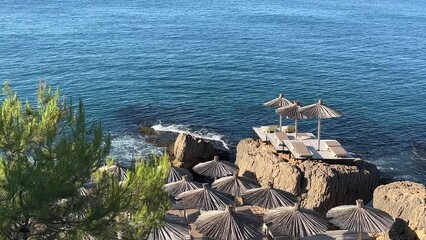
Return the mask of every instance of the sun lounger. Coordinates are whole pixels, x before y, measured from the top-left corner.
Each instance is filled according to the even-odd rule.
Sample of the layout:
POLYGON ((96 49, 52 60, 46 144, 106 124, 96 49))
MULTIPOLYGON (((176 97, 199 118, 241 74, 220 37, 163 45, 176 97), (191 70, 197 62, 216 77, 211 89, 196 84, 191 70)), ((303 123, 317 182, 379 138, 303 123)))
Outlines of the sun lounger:
POLYGON ((337 157, 344 157, 348 156, 348 154, 346 150, 342 147, 329 147, 329 150, 337 157))
POLYGON ((266 126, 261 126, 262 131, 265 132, 269 132, 267 133, 274 132, 277 130, 277 125, 270 125, 266 126))
POLYGON ((288 151, 288 149, 285 144, 284 141, 289 139, 286 133, 282 132, 276 132, 272 133, 267 133, 268 136, 269 134, 270 142, 278 152, 280 151, 284 152, 288 151))
POLYGON ((287 147, 291 148, 291 152, 295 155, 296 158, 309 158, 313 156, 313 153, 307 148, 303 142, 299 141, 288 141, 290 146, 287 147))
POLYGON ((298 133, 297 135, 297 139, 300 140, 315 139, 315 136, 311 133, 305 133, 301 132, 303 133, 298 133))
POLYGON ((336 140, 323 140, 322 142, 324 143, 327 148, 332 147, 342 147, 340 143, 336 140))
POLYGON ((289 140, 289 139, 286 133, 284 132, 275 132, 274 134, 276 139, 280 144, 281 145, 285 144, 282 142, 285 140, 289 140))
POLYGON ((348 155, 348 153, 341 145, 337 140, 324 140, 323 142, 327 148, 329 150, 337 157, 347 157, 348 155))

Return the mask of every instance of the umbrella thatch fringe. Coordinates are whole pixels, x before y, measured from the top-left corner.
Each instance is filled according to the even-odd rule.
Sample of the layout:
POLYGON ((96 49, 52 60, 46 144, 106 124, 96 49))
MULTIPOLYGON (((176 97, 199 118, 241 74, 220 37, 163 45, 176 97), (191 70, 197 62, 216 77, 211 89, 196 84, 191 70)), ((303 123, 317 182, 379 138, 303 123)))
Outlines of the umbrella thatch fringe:
POLYGON ((252 215, 247 214, 243 213, 239 213, 234 211, 224 210, 226 211, 211 211, 204 213, 200 215, 195 223, 197 230, 201 233, 210 238, 218 240, 240 240, 253 239, 261 235, 261 221, 256 218, 252 215))
POLYGON ((323 119, 328 118, 333 118, 340 117, 343 115, 342 114, 338 112, 323 104, 322 100, 321 100, 317 103, 313 104, 302 107, 299 110, 302 114, 308 117, 313 118, 323 119))
POLYGON ((288 206, 292 206, 297 200, 296 196, 288 192, 282 190, 276 189, 269 187, 263 188, 257 188, 248 190, 242 194, 242 198, 245 204, 255 205, 267 209, 271 209, 279 207, 288 206))
POLYGON ((299 110, 300 110, 301 107, 297 101, 296 100, 293 104, 278 108, 277 110, 276 108, 276 113, 290 118, 294 120, 297 119, 297 120, 302 119, 307 119, 307 117, 305 115, 301 114, 299 110))
POLYGON ((169 194, 170 195, 175 197, 179 194, 183 192, 184 192, 200 188, 202 185, 201 183, 188 181, 187 179, 182 179, 182 180, 175 182, 168 183, 163 186, 163 190, 169 194))
POLYGON ((189 233, 188 223, 185 220, 171 215, 167 215, 165 224, 157 228, 152 229, 147 239, 150 240, 184 240, 189 233))
POLYGON ((280 107, 287 106, 292 104, 291 101, 287 100, 281 93, 279 96, 279 97, 265 103, 262 105, 269 107, 280 107))
POLYGON ((352 232, 344 230, 333 230, 331 231, 327 231, 326 233, 318 235, 307 237, 303 237, 302 240, 332 240, 336 239, 343 240, 358 240, 360 239, 365 240, 369 239, 370 240, 376 239, 377 238, 371 237, 367 234, 359 234, 352 232))
POLYGON ((228 177, 224 177, 217 180, 212 184, 212 188, 217 190, 223 192, 230 194, 234 196, 242 196, 240 195, 250 189, 257 188, 259 187, 259 185, 251 179, 243 176, 230 176, 228 177))
POLYGON ((181 193, 176 198, 184 207, 189 208, 198 209, 208 211, 212 210, 225 209, 226 205, 232 205, 234 202, 234 198, 232 195, 225 193, 212 189, 205 187, 193 190, 181 193))
POLYGON ((353 205, 345 205, 337 207, 331 209, 327 212, 327 216, 332 224, 346 230, 357 232, 369 233, 373 234, 385 232, 390 229, 394 221, 390 215, 385 212, 378 209, 373 208, 365 206, 360 207, 353 205))
POLYGON ((236 165, 226 161, 222 161, 215 160, 211 161, 200 163, 193 167, 193 171, 203 176, 205 176, 209 178, 219 178, 227 176, 232 175, 238 171, 238 167, 236 165))
POLYGON ((96 240, 97 238, 90 234, 91 233, 84 232, 83 236, 83 240, 96 240))
POLYGON ((104 166, 100 168, 99 169, 99 170, 104 171, 108 173, 113 175, 117 180, 118 181, 126 181, 128 177, 127 172, 127 170, 121 167, 118 162, 117 162, 110 166, 104 166))
POLYGON ((292 206, 290 207, 282 207, 270 210, 265 214, 264 219, 265 223, 272 232, 290 236, 295 237, 305 237, 319 234, 323 233, 327 230, 328 224, 327 219, 321 214, 315 211, 307 209, 300 208, 296 209, 296 208, 292 206))
POLYGON ((78 187, 78 192, 80 196, 84 197, 88 197, 90 194, 90 193, 89 189, 88 189, 84 187, 80 187, 79 189, 78 187))
POLYGON ((190 180, 190 182, 193 178, 192 174, 187 170, 183 168, 177 168, 172 166, 170 169, 168 177, 168 183, 172 182, 176 182, 181 180, 184 175, 188 176, 188 180, 190 180))

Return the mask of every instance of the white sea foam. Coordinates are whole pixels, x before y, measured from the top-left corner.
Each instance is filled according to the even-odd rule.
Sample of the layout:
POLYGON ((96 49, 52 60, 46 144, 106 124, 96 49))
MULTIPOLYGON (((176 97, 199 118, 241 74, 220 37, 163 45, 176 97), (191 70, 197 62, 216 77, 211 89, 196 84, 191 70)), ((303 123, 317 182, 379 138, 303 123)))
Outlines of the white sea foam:
POLYGON ((162 149, 155 146, 145 141, 143 137, 129 134, 123 135, 113 135, 111 142, 112 146, 111 147, 111 155, 115 157, 118 160, 125 165, 130 166, 133 162, 136 157, 142 156, 146 156, 153 153, 162 153, 162 149))
POLYGON ((160 122, 160 123, 153 126, 151 127, 155 130, 158 131, 162 131, 178 133, 183 133, 191 135, 198 138, 202 138, 203 139, 216 141, 222 143, 223 147, 229 150, 229 147, 224 138, 224 136, 213 131, 204 128, 197 130, 192 129, 192 128, 187 125, 178 124, 164 125, 160 122))

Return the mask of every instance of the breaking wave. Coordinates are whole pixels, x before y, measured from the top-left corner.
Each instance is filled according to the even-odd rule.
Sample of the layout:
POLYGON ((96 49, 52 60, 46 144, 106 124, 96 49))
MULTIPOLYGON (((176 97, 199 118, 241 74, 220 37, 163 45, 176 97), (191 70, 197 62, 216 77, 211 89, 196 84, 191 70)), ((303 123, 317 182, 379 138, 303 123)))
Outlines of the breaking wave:
POLYGON ((225 136, 215 132, 213 130, 209 130, 204 128, 198 129, 194 129, 187 125, 178 124, 164 125, 160 122, 160 123, 152 126, 153 129, 157 131, 162 131, 178 133, 183 133, 191 135, 195 137, 214 141, 219 142, 224 146, 221 146, 229 150, 229 147, 225 139, 225 136))
POLYGON ((115 157, 120 163, 127 167, 132 165, 136 157, 143 157, 155 153, 159 154, 163 152, 162 148, 157 147, 145 141, 145 139, 141 136, 134 135, 130 134, 123 135, 113 135, 111 142, 111 155, 115 157))

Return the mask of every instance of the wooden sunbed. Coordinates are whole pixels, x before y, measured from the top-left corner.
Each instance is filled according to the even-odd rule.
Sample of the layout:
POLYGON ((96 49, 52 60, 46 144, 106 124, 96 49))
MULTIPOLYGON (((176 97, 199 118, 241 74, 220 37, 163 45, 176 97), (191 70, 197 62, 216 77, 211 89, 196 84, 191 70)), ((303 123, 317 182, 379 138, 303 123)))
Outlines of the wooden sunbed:
POLYGON ((296 159, 309 158, 310 158, 314 155, 305 145, 302 141, 298 141, 294 140, 295 141, 285 141, 286 144, 290 151, 296 159))
POLYGON ((348 153, 341 145, 337 140, 324 140, 323 142, 327 149, 331 151, 334 155, 334 156, 339 157, 347 157, 348 155, 348 153))
POLYGON ((263 127, 253 127, 253 132, 258 136, 261 141, 271 143, 276 150, 278 152, 287 150, 286 145, 282 142, 285 140, 289 140, 289 139, 286 133, 282 132, 266 132, 261 128, 263 127))
POLYGON ((290 140, 287 134, 288 133, 282 132, 275 132, 274 134, 276 139, 283 144, 283 141, 286 140, 290 140))
POLYGON ((267 141, 274 147, 277 152, 285 151, 286 149, 285 144, 284 144, 282 139, 286 137, 279 132, 275 132, 273 133, 265 133, 267 141))
POLYGON ((288 135, 284 132, 277 132, 273 133, 273 141, 270 142, 273 143, 274 146, 278 153, 280 151, 284 152, 288 151, 288 149, 285 144, 284 141, 289 139, 288 135))
POLYGON ((301 132, 297 134, 297 139, 295 137, 295 133, 287 133, 287 134, 290 139, 291 140, 301 140, 299 141, 310 139, 316 139, 315 135, 311 133, 307 132, 301 132))

